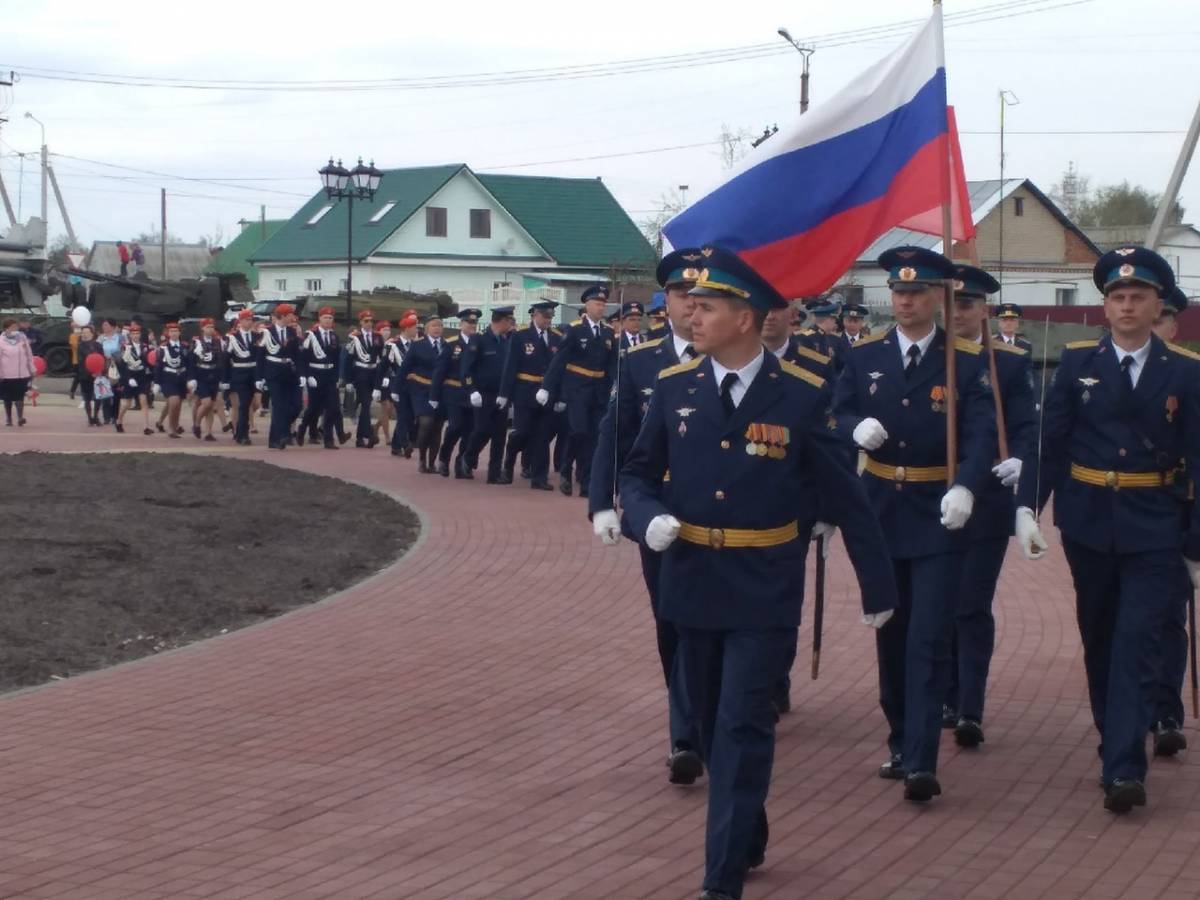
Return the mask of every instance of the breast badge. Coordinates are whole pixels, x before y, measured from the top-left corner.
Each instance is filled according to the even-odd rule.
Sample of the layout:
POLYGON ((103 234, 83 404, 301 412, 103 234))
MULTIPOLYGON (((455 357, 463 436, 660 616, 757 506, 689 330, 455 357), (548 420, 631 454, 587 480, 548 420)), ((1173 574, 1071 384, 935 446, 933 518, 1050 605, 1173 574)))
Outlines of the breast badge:
POLYGON ((777 460, 783 460, 786 456, 786 448, 790 441, 790 430, 785 426, 763 423, 751 423, 744 434, 747 440, 745 451, 747 455, 765 457, 777 460))

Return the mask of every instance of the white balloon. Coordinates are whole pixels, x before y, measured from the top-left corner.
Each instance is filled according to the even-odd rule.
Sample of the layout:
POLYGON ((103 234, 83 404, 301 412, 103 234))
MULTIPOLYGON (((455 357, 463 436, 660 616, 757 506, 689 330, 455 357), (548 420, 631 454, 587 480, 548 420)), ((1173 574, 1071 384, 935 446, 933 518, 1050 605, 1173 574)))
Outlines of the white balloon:
POLYGON ((81 306, 76 306, 71 313, 71 319, 76 326, 82 327, 90 324, 92 319, 91 311, 87 307, 81 306))

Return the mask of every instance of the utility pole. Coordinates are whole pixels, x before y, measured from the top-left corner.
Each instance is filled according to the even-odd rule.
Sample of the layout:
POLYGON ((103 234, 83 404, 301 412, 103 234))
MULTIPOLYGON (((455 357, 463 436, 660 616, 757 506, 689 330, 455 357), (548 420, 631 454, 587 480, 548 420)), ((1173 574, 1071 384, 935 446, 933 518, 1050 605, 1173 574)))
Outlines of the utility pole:
POLYGON ((58 184, 57 179, 52 167, 47 168, 49 178, 53 189, 57 204, 67 232, 71 249, 76 249, 79 245, 74 231, 58 184))
POLYGON ((261 230, 260 234, 262 242, 265 242, 267 238, 266 209, 265 203, 264 205, 260 205, 260 216, 261 230))
POLYGON ((1003 303, 1004 257, 1004 201, 1005 179, 1005 111, 1007 106, 1020 104, 1019 98, 1013 92, 1002 89, 999 93, 1000 107, 1000 201, 998 205, 998 250, 999 258, 996 272, 999 289, 997 293, 997 303, 1003 303))
POLYGON ((801 44, 792 37, 786 28, 781 27, 777 30, 778 34, 790 43, 802 56, 801 90, 800 99, 800 113, 803 114, 807 111, 809 104, 810 57, 815 51, 815 47, 801 44))
POLYGON ((161 277, 164 282, 167 278, 167 215, 166 192, 165 188, 161 188, 161 226, 160 237, 161 259, 161 277))
POLYGON ((1144 246, 1154 251, 1158 246, 1166 219, 1175 203, 1200 135, 1200 102, 1198 104, 1180 153, 1158 207, 1144 246))
MULTIPOLYGON (((17 219, 14 214, 10 199, 1 175, 0 177, 0 199, 2 199, 6 214, 11 225, 17 225, 17 219)), ((14 73, 10 72, 8 79, 0 78, 0 87, 12 87, 14 82, 14 73)), ((8 122, 8 119, 0 115, 0 127, 8 122)))
POLYGON ((48 149, 46 141, 44 124, 30 112, 26 111, 25 117, 37 123, 41 130, 41 205, 40 209, 42 221, 46 223, 48 236, 48 149))

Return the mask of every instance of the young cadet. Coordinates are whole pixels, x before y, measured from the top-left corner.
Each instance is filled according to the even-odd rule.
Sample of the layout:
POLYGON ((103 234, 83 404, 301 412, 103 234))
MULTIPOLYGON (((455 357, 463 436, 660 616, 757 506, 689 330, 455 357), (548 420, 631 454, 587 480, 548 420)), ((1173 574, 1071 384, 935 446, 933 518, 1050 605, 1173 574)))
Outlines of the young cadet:
POLYGON ((995 337, 996 341, 1032 352, 1032 344, 1019 335, 1022 312, 1021 307, 1014 303, 1002 303, 997 313, 997 317, 999 332, 995 337))
POLYGON ((889 758, 878 771, 882 778, 904 779, 906 799, 923 803, 942 792, 936 776, 943 703, 947 689, 954 612, 961 585, 969 536, 965 529, 976 499, 994 478, 991 471, 996 445, 995 418, 987 373, 979 344, 948 337, 934 320, 942 301, 944 280, 953 278, 953 264, 942 255, 923 248, 902 246, 883 253, 878 264, 888 271, 896 326, 877 336, 858 341, 847 355, 835 392, 833 412, 838 430, 867 452, 863 480, 884 532, 900 598, 895 616, 877 631, 880 703, 888 723, 889 758), (947 491, 946 391, 954 389, 957 399, 957 463, 955 480, 947 491), (948 386, 945 362, 947 341, 954 340, 956 381, 948 386))
POLYGON ((292 412, 293 396, 297 379, 294 360, 297 354, 299 341, 294 331, 286 322, 295 309, 289 304, 279 304, 272 312, 273 324, 260 330, 258 349, 257 386, 260 391, 268 391, 270 395, 270 425, 268 443, 270 449, 284 450, 288 442, 292 412))
POLYGON ((155 382, 164 397, 164 411, 167 417, 167 431, 170 438, 178 439, 183 430, 179 423, 183 399, 188 390, 188 353, 180 338, 181 330, 177 322, 167 322, 163 328, 164 338, 157 351, 155 363, 155 382))
POLYGON ((373 313, 369 310, 362 310, 358 315, 359 329, 349 337, 347 345, 348 370, 347 377, 353 386, 357 410, 357 421, 355 435, 355 448, 373 448, 378 442, 371 420, 371 406, 379 378, 378 374, 384 349, 384 343, 380 335, 376 333, 373 313))
POLYGON ((1193 584, 1200 580, 1200 511, 1187 500, 1186 480, 1177 476, 1181 460, 1192 473, 1200 466, 1200 357, 1153 335, 1153 325, 1176 283, 1171 268, 1161 256, 1145 248, 1124 246, 1102 255, 1094 267, 1093 280, 1102 293, 1109 333, 1098 340, 1071 342, 1065 348, 1046 398, 1040 466, 1026 466, 1021 473, 1016 522, 1017 539, 1027 557, 1038 558, 1048 549, 1034 516, 1053 491, 1055 519, 1076 592, 1076 609, 1094 722, 1099 732, 1105 809, 1123 814, 1146 803, 1146 737, 1156 713, 1151 690, 1161 674, 1161 635, 1179 597, 1177 578, 1181 550, 1193 584))
MULTIPOLYGON (((618 544, 622 530, 613 495, 615 475, 624 462, 639 431, 660 372, 699 357, 692 343, 691 318, 696 300, 688 293, 698 278, 703 257, 698 248, 684 248, 666 255, 657 267, 656 276, 664 291, 669 326, 664 336, 639 345, 621 360, 616 394, 600 424, 597 446, 592 465, 588 503, 594 532, 606 546, 618 544)), ((662 616, 659 588, 662 555, 639 542, 643 575, 655 623, 658 650, 668 693, 668 725, 669 741, 667 763, 671 784, 693 784, 703 771, 699 738, 686 696, 684 681, 675 664, 678 635, 676 625, 662 616)), ((625 535, 636 541, 634 534, 626 529, 625 535)))
POLYGON ((581 294, 586 314, 565 329, 563 343, 548 368, 542 387, 535 396, 538 403, 544 406, 565 402, 569 431, 569 442, 560 473, 560 492, 567 496, 572 494, 572 468, 580 486, 580 495, 587 497, 591 466, 600 421, 606 409, 618 352, 613 330, 602 319, 608 296, 608 289, 602 285, 592 285, 581 294))
POLYGON ((409 310, 397 324, 397 332, 384 348, 378 371, 378 383, 371 396, 376 399, 381 397, 383 391, 389 392, 396 414, 391 443, 391 454, 411 458, 412 450, 414 419, 411 403, 405 382, 398 376, 405 357, 416 338, 418 319, 414 311, 409 310))
POLYGON ((875 613, 893 609, 897 597, 881 532, 861 484, 845 462, 844 447, 826 427, 829 392, 824 380, 763 351, 761 325, 768 308, 787 302, 734 253, 708 246, 692 294, 697 298, 691 321, 695 350, 708 356, 662 370, 640 431, 621 472, 620 493, 630 528, 652 550, 663 554, 660 587, 661 613, 679 628, 679 661, 700 734, 702 755, 710 776, 703 900, 739 899, 747 872, 764 861, 768 832, 765 804, 773 761, 775 714, 769 692, 782 673, 799 619, 812 511, 822 504, 816 486, 837 504, 846 544, 859 576, 865 610, 875 613))
POLYGON ((406 354, 397 374, 407 390, 413 414, 417 423, 416 443, 419 459, 418 471, 423 474, 436 474, 435 464, 440 444, 442 419, 437 407, 430 402, 434 373, 443 348, 442 332, 444 323, 439 315, 434 314, 425 320, 425 336, 413 343, 406 354))
POLYGON ((128 328, 127 339, 123 342, 117 362, 122 389, 123 403, 117 415, 114 429, 119 433, 124 433, 124 417, 139 399, 144 421, 143 435, 150 435, 154 433, 150 427, 148 398, 152 377, 148 359, 150 349, 143 337, 142 325, 132 321, 128 328))
MULTIPOLYGON (((993 339, 997 382, 1000 392, 1009 455, 993 468, 994 478, 981 487, 967 529, 970 544, 965 558, 963 579, 957 598, 949 684, 943 711, 943 727, 953 728, 956 742, 963 747, 976 747, 985 740, 982 725, 987 677, 994 648, 995 628, 992 606, 1000 571, 1014 529, 1015 491, 1024 459, 1030 459, 1037 453, 1037 423, 1030 354, 1025 350, 993 339)), ((982 269, 960 264, 953 270, 956 281, 954 329, 957 338, 981 345, 987 310, 987 296, 1000 288, 998 282, 982 269)))
POLYGON ((558 305, 555 301, 545 300, 530 305, 531 325, 514 334, 508 345, 497 406, 511 399, 513 411, 513 429, 509 438, 503 468, 503 477, 512 482, 517 454, 522 452, 529 475, 531 489, 553 491, 548 479, 550 460, 549 446, 555 424, 552 411, 537 403, 535 393, 542 385, 545 372, 562 339, 561 333, 551 326, 553 314, 558 305))
POLYGON ((188 386, 194 397, 193 416, 193 435, 200 439, 202 430, 206 432, 202 440, 214 443, 216 439, 212 432, 215 407, 222 389, 224 365, 221 337, 216 332, 215 321, 211 318, 203 318, 200 323, 202 332, 194 339, 189 356, 188 386))
POLYGON ((298 352, 299 373, 308 390, 308 405, 300 423, 297 441, 302 445, 306 433, 310 432, 315 435, 318 420, 320 418, 324 448, 335 450, 339 447, 334 441, 335 425, 340 423, 341 411, 338 396, 340 341, 334 327, 334 309, 328 306, 318 309, 317 323, 304 337, 298 352))
POLYGON ((464 453, 466 463, 472 470, 478 467, 479 456, 484 446, 490 444, 487 477, 487 484, 509 484, 512 480, 502 470, 507 429, 507 398, 501 395, 501 382, 512 321, 513 307, 493 307, 489 328, 474 339, 461 357, 460 376, 470 404, 474 411, 474 422, 464 453))
POLYGON ((483 311, 473 308, 459 309, 459 335, 447 339, 434 372, 430 395, 430 405, 446 417, 447 426, 438 456, 437 472, 443 477, 449 477, 451 457, 457 449, 458 455, 454 457, 454 477, 461 479, 473 479, 472 474, 463 457, 467 440, 473 428, 473 411, 460 377, 462 355, 477 338, 477 322, 483 311))
POLYGON ((252 310, 244 309, 237 314, 236 327, 227 336, 225 342, 226 375, 225 380, 230 384, 236 403, 234 438, 236 444, 250 445, 250 418, 254 394, 255 368, 255 346, 257 341, 252 310))

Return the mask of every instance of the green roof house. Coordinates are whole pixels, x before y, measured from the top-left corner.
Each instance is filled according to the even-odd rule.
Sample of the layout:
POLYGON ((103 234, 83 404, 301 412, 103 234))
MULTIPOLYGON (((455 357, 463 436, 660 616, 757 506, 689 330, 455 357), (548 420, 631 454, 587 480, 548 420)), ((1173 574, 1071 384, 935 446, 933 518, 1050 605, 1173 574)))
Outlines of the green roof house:
POLYGON ((420 292, 444 291, 462 306, 522 305, 542 297, 572 303, 591 280, 643 280, 656 264, 655 251, 599 178, 569 178, 475 173, 465 164, 385 170, 374 200, 330 201, 321 190, 248 258, 259 271, 259 298, 332 295, 345 290, 348 257, 353 266, 353 287, 356 292, 390 288, 420 292))
POLYGON ((208 274, 233 274, 240 273, 245 275, 249 287, 256 290, 259 286, 259 274, 257 269, 249 260, 250 255, 260 247, 286 224, 286 220, 242 220, 243 227, 240 233, 213 258, 203 271, 208 274))

